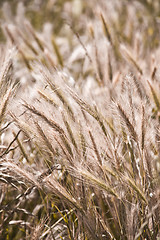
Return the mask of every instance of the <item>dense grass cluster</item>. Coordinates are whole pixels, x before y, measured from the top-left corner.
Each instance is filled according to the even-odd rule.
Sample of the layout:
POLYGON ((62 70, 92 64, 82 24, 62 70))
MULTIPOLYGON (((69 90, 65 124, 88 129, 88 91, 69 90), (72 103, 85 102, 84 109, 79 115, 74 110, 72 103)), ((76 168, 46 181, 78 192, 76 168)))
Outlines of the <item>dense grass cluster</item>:
POLYGON ((88 1, 74 0, 66 1, 26 1, 9 5, 9 1, 4 3, 1 11, 1 30, 3 34, 0 47, 0 239, 17 240, 21 239, 34 240, 46 239, 83 240, 131 240, 160 239, 160 96, 159 45, 160 17, 160 1, 96 0, 88 1))

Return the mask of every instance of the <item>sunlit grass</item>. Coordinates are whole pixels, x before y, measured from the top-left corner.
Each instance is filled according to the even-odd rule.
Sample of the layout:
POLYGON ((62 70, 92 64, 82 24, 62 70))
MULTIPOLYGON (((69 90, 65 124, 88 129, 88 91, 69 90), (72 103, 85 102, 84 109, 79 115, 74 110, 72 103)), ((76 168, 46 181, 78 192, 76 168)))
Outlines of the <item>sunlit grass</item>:
POLYGON ((79 240, 124 239, 128 240, 135 239, 159 239, 160 225, 160 176, 160 134, 159 130, 160 116, 159 48, 158 35, 160 13, 158 9, 160 1, 93 1, 58 1, 44 1, 41 9, 38 1, 29 1, 25 4, 9 5, 9 1, 3 5, 2 25, 3 33, 6 39, 0 47, 1 60, 0 83, 0 222, 0 239, 62 239, 79 240))

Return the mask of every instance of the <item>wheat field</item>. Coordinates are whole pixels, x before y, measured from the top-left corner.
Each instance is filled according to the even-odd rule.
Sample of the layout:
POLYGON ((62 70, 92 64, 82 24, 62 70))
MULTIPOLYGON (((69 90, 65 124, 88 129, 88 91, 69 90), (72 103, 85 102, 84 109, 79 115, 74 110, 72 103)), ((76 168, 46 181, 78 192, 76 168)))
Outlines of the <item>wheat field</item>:
POLYGON ((0 166, 0 240, 38 240, 42 239, 55 240, 160 240, 160 71, 159 67, 160 53, 160 1, 136 0, 107 1, 103 0, 74 0, 18 1, 0 1, 0 166))

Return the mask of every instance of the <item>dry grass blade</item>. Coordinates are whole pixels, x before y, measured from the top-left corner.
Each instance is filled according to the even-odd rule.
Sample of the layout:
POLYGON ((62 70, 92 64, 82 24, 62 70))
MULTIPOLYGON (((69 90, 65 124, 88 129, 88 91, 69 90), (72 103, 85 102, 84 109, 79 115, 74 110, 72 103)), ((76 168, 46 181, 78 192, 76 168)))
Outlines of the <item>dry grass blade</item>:
POLYGON ((58 104, 53 100, 55 99, 51 99, 53 98, 47 93, 47 94, 44 92, 40 90, 38 90, 38 92, 43 99, 44 97, 44 99, 55 107, 58 108, 58 104))
POLYGON ((104 182, 105 181, 95 176, 91 173, 88 171, 84 169, 85 170, 81 169, 78 169, 78 174, 80 174, 83 178, 86 183, 87 184, 88 184, 97 188, 98 189, 100 189, 106 191, 107 193, 112 195, 119 199, 120 199, 118 195, 112 188, 113 187, 106 186, 108 185, 104 182))
POLYGON ((0 133, 1 133, 9 127, 11 123, 12 125, 13 121, 10 121, 10 122, 6 124, 3 128, 0 129, 0 133))
POLYGON ((63 115, 63 111, 62 114, 63 120, 69 135, 72 143, 76 150, 78 150, 78 147, 74 136, 72 131, 71 127, 66 119, 64 113, 63 115))
POLYGON ((54 48, 58 61, 58 62, 63 69, 64 64, 63 63, 63 59, 61 54, 60 53, 59 48, 53 36, 52 37, 52 44, 54 48))
POLYGON ((16 44, 16 41, 14 35, 13 34, 8 27, 9 26, 5 26, 5 30, 8 36, 12 43, 13 44, 17 45, 16 44))
POLYGON ((126 85, 129 85, 128 88, 128 94, 130 109, 131 109, 132 119, 133 123, 136 124, 135 117, 134 109, 133 105, 132 92, 132 86, 130 86, 129 83, 126 85))
POLYGON ((72 120, 75 121, 75 118, 74 113, 68 101, 65 97, 65 93, 64 95, 62 92, 52 80, 50 76, 48 75, 47 71, 46 71, 42 69, 40 69, 40 71, 46 81, 49 85, 50 87, 60 100, 63 104, 65 108, 65 109, 68 113, 72 120))
POLYGON ((39 134, 42 138, 46 146, 53 154, 54 155, 56 155, 56 153, 52 146, 52 145, 47 137, 42 129, 38 123, 39 122, 35 122, 35 124, 37 128, 39 134))
MULTIPOLYGON (((16 135, 14 131, 13 134, 16 140, 21 151, 23 156, 29 164, 30 162, 30 160, 27 153, 26 153, 25 149, 22 144, 18 138, 17 133, 16 135)), ((20 131, 21 133, 21 130, 20 131)))
POLYGON ((119 177, 117 173, 112 169, 107 166, 108 165, 103 164, 103 168, 105 172, 106 171, 108 173, 112 176, 116 178, 117 179, 119 179, 119 177))
POLYGON ((51 119, 47 118, 44 114, 35 108, 35 107, 27 105, 28 104, 23 104, 24 107, 34 114, 40 117, 50 126, 60 134, 65 135, 65 133, 63 129, 55 122, 51 119))
POLYGON ((71 157, 73 157, 72 147, 71 147, 69 142, 68 141, 67 137, 64 135, 60 135, 60 137, 64 145, 71 157))
POLYGON ((23 60, 23 61, 30 72, 32 69, 31 65, 24 52, 20 49, 19 48, 19 53, 20 53, 23 60))
MULTIPOLYGON (((43 113, 39 111, 35 108, 32 106, 26 105, 28 104, 23 104, 23 106, 34 114, 38 116, 43 120, 56 131, 60 134, 60 137, 65 147, 70 155, 73 156, 72 149, 67 139, 67 137, 64 131, 59 125, 60 124, 58 124, 51 119, 50 119, 43 114, 43 113)), ((41 133, 43 136, 43 138, 45 138, 43 133, 41 131, 41 133)), ((39 130, 40 132, 40 129, 39 130)))
POLYGON ((17 134, 14 134, 14 138, 10 143, 6 149, 0 156, 0 158, 1 158, 9 152, 10 148, 12 145, 17 139, 21 131, 20 129, 17 134))
POLYGON ((112 67, 110 54, 108 52, 108 75, 111 82, 112 82, 113 78, 113 72, 112 67))
POLYGON ((34 135, 35 135, 35 134, 31 125, 30 127, 26 122, 22 121, 23 120, 18 117, 14 115, 16 114, 13 114, 13 112, 10 112, 10 116, 11 116, 13 120, 16 124, 21 130, 22 131, 26 134, 25 135, 29 137, 31 134, 31 136, 34 135))
POLYGON ((70 152, 70 149, 66 151, 66 146, 62 146, 64 145, 55 137, 54 137, 56 141, 60 147, 62 151, 64 154, 64 155, 72 166, 73 164, 73 157, 72 159, 73 155, 71 150, 70 152))
POLYGON ((144 194, 134 182, 132 179, 126 176, 123 176, 126 182, 128 182, 131 187, 132 187, 134 191, 136 191, 138 196, 147 204, 148 204, 148 202, 144 194))
POLYGON ((156 75, 157 69, 157 67, 154 67, 151 74, 151 79, 154 80, 156 75))
POLYGON ((142 116, 141 131, 141 146, 142 152, 144 150, 145 136, 145 118, 144 114, 145 116, 144 106, 142 106, 142 116))
POLYGON ((74 29, 71 25, 69 25, 71 29, 77 38, 80 44, 84 50, 86 55, 88 58, 91 64, 93 65, 93 63, 92 59, 89 54, 86 47, 85 46, 81 39, 79 35, 74 29))
POLYGON ((43 182, 44 182, 45 186, 48 188, 52 189, 54 194, 57 194, 61 199, 72 207, 74 207, 79 211, 81 212, 82 210, 81 206, 79 204, 73 196, 59 183, 51 176, 52 177, 46 177, 43 182))
POLYGON ((89 133, 94 149, 95 153, 97 157, 98 161, 100 165, 101 166, 102 166, 102 162, 99 152, 97 148, 97 146, 95 142, 94 138, 90 130, 89 133))
POLYGON ((4 161, 4 159, 1 163, 1 166, 6 167, 4 168, 8 168, 7 169, 11 175, 12 177, 12 175, 19 176, 19 178, 24 180, 27 184, 31 184, 36 187, 40 189, 41 189, 41 187, 33 175, 34 174, 32 174, 21 168, 21 167, 14 163, 10 161, 4 161))
POLYGON ((135 77, 136 76, 132 76, 132 78, 137 89, 137 91, 139 95, 139 97, 143 100, 144 100, 144 96, 147 100, 148 102, 148 97, 145 91, 145 89, 143 85, 140 80, 135 77))
POLYGON ((86 153, 87 145, 85 137, 82 130, 82 127, 79 122, 79 137, 80 147, 82 154, 84 158, 86 157, 86 153))
POLYGON ((99 119, 99 117, 96 111, 88 104, 83 100, 74 92, 69 88, 68 89, 69 91, 74 100, 79 104, 81 108, 90 114, 91 116, 97 120, 99 119))
POLYGON ((5 114, 9 100, 11 96, 12 91, 12 87, 10 88, 9 88, 2 100, 0 104, 0 126, 2 123, 2 121, 5 115, 5 114))
MULTIPOLYGON (((121 46, 122 52, 125 52, 124 53, 130 62, 133 63, 133 64, 141 75, 143 75, 143 72, 140 66, 137 62, 136 59, 135 60, 131 52, 129 52, 129 51, 125 46, 121 46)), ((122 54, 123 57, 123 53, 122 54)))
MULTIPOLYGON (((1 66, 0 77, 0 93, 2 90, 4 91, 4 87, 7 86, 8 86, 9 81, 8 80, 8 76, 10 69, 11 71, 12 65, 12 58, 14 57, 15 53, 15 49, 13 49, 15 48, 11 49, 8 51, 6 53, 3 60, 3 65, 1 66)), ((4 94, 5 93, 3 92, 0 94, 4 94)))
POLYGON ((130 156, 131 163, 132 169, 132 175, 134 178, 135 180, 138 175, 139 177, 139 172, 137 166, 136 158, 134 149, 133 144, 132 142, 128 142, 128 144, 127 145, 130 156))
POLYGON ((100 15, 104 30, 104 32, 107 38, 111 44, 112 46, 113 44, 113 43, 109 29, 106 21, 102 13, 100 15))
POLYGON ((34 38, 38 45, 41 50, 44 51, 44 43, 42 43, 42 42, 39 37, 38 37, 36 33, 29 22, 27 21, 26 20, 25 25, 34 38))
POLYGON ((156 106, 159 111, 160 109, 160 102, 154 89, 149 81, 147 81, 151 90, 152 95, 156 106))
POLYGON ((21 36, 21 37, 25 43, 28 47, 30 50, 31 48, 31 50, 34 54, 38 56, 38 52, 30 41, 25 37, 21 31, 17 28, 16 30, 18 35, 21 36))
POLYGON ((104 82, 103 78, 104 78, 102 69, 100 61, 98 54, 98 50, 96 42, 93 28, 91 27, 90 29, 91 35, 94 41, 95 55, 96 64, 97 70, 97 75, 96 79, 100 87, 103 83, 103 87, 104 86, 104 82))
POLYGON ((105 136, 108 137, 108 135, 106 127, 105 127, 103 118, 100 113, 87 103, 83 100, 74 92, 68 87, 69 88, 67 88, 69 92, 75 101, 79 104, 82 109, 83 110, 84 110, 92 116, 97 121, 101 128, 105 136))
POLYGON ((153 176, 153 172, 152 174, 153 168, 152 167, 151 160, 150 162, 151 157, 147 149, 146 148, 145 155, 145 160, 147 165, 147 169, 150 177, 152 180, 153 176))
POLYGON ((120 104, 117 103, 116 105, 119 113, 122 118, 124 121, 128 129, 128 130, 130 133, 133 139, 137 142, 138 138, 137 137, 137 133, 135 131, 134 127, 130 121, 127 115, 123 109, 120 105, 120 104))

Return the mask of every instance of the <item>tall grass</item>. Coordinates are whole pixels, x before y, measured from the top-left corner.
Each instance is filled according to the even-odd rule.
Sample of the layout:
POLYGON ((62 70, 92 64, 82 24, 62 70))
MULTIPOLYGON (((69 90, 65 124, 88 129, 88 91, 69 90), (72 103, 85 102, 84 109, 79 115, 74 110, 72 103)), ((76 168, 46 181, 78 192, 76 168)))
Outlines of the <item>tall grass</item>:
POLYGON ((0 239, 60 239, 81 240, 122 239, 127 240, 154 239, 160 239, 160 134, 159 130, 160 118, 160 84, 158 62, 159 64, 159 45, 157 31, 159 23, 158 0, 152 1, 84 1, 47 1, 43 6, 47 14, 51 13, 50 7, 54 6, 57 12, 57 18, 51 23, 45 23, 43 13, 36 11, 35 3, 31 1, 30 10, 28 5, 19 4, 16 16, 9 9, 9 5, 4 6, 10 13, 5 12, 2 26, 6 42, 1 45, 0 100, 0 229, 0 239), (35 28, 33 15, 35 11, 37 17, 42 24, 38 32, 35 28), (30 12, 31 23, 27 18, 30 12))

